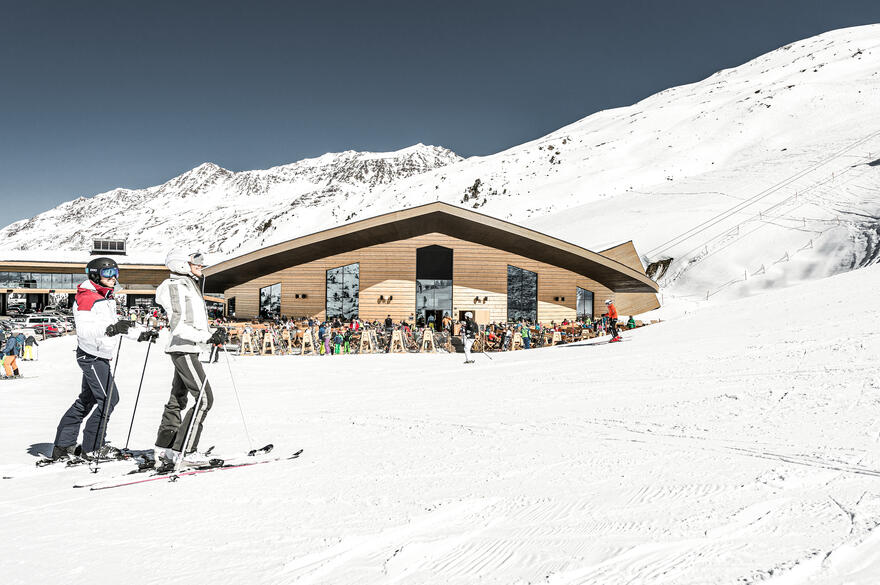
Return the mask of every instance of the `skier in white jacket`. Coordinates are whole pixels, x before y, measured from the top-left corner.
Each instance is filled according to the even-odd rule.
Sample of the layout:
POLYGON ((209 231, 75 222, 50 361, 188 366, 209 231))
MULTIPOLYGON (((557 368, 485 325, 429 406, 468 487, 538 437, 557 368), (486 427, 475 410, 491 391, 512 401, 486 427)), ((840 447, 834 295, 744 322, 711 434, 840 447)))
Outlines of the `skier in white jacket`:
POLYGON ((178 249, 170 251, 166 258, 166 265, 172 273, 156 290, 156 301, 166 310, 170 337, 165 351, 170 356, 175 369, 169 401, 165 406, 157 435, 155 453, 157 466, 165 466, 175 463, 181 457, 188 463, 197 465, 207 463, 207 458, 196 452, 206 414, 213 405, 213 393, 198 357, 203 347, 208 344, 221 344, 227 341, 226 331, 221 328, 211 331, 204 299, 197 283, 202 274, 204 259, 201 253, 187 253, 178 249), (188 395, 192 395, 196 402, 181 421, 181 413, 188 401, 188 395), (187 435, 192 424, 192 431, 187 442, 187 435))
POLYGON ((73 309, 77 338, 77 362, 83 373, 80 395, 63 416, 57 428, 52 457, 54 461, 84 454, 87 458, 99 456, 103 457, 113 455, 109 446, 103 443, 110 415, 119 399, 118 390, 112 377, 110 360, 114 358, 117 344, 111 337, 122 334, 138 341, 150 341, 156 333, 118 318, 113 292, 118 283, 118 265, 112 258, 100 257, 90 261, 85 269, 89 278, 78 286, 73 309), (82 421, 93 410, 84 427, 82 447, 76 445, 82 421))

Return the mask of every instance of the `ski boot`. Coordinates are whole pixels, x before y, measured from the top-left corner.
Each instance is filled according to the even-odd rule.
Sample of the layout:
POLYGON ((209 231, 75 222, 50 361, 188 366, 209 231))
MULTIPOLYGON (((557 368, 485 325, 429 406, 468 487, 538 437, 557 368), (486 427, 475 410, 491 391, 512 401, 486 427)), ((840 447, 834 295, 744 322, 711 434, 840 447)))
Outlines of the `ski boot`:
POLYGON ((123 458, 120 450, 119 449, 108 444, 106 444, 94 451, 82 454, 83 458, 90 461, 101 460, 119 459, 123 458))
POLYGON ((76 457, 77 458, 82 455, 82 450, 81 445, 75 445, 64 447, 54 445, 51 457, 52 461, 68 460, 76 457))

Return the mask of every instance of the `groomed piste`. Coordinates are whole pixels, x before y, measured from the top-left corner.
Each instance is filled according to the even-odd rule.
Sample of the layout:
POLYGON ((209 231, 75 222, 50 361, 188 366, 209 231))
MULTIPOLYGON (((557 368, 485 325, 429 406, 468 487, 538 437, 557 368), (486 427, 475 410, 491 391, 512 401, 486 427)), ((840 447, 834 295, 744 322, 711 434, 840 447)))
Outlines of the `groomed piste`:
MULTIPOLYGON (((300 460, 98 492, 72 489, 89 469, 47 469, 0 482, 0 534, 7 545, 0 566, 4 583, 92 583, 97 570, 105 582, 146 583, 635 583, 875 583, 879 580, 880 428, 878 421, 878 267, 869 268, 703 310, 633 332, 626 344, 574 344, 493 355, 465 368, 454 354, 343 356, 337 359, 233 360, 239 392, 254 442, 275 444, 277 451, 305 448, 300 460), (50 561, 61 550, 65 563, 50 561)), ((64 337, 41 344, 40 361, 22 363, 26 378, 0 386, 0 474, 13 475, 33 468, 34 454, 51 442, 57 417, 73 397, 80 374, 71 356, 74 338, 64 337)), ((249 449, 224 362, 207 366, 217 400, 202 442, 225 454, 249 449)), ((159 356, 148 370, 132 437, 133 448, 151 447, 171 376, 169 361, 159 356)), ((110 423, 109 439, 124 442, 146 346, 124 342, 118 376, 122 399, 110 423)))

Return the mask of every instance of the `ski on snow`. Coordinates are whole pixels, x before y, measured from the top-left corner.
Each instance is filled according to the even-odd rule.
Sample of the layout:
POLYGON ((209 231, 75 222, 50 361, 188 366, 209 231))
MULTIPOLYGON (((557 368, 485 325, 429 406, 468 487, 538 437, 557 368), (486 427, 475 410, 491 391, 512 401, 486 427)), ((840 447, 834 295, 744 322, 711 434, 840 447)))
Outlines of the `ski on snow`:
MULTIPOLYGON (((86 468, 95 461, 76 456, 68 459, 54 460, 48 457, 42 457, 35 462, 35 466, 22 466, 20 471, 16 472, 11 472, 2 476, 2 479, 7 480, 24 477, 47 475, 54 471, 57 472, 73 469, 86 468)), ((100 464, 102 469, 107 468, 111 469, 119 466, 119 464, 129 464, 136 460, 130 457, 114 457, 106 459, 102 458, 100 464)))
MULTIPOLYGON (((89 487, 91 491, 103 490, 163 480, 171 482, 177 481, 181 477, 190 476, 263 464, 296 459, 302 454, 303 450, 301 449, 290 455, 249 461, 245 459, 235 461, 225 462, 219 465, 205 466, 180 471, 176 473, 173 471, 153 474, 146 478, 136 479, 123 476, 96 483, 82 484, 75 484, 73 488, 80 488, 89 487)), ((264 453, 263 449, 255 450, 255 455, 264 453)), ((137 470, 126 475, 136 474, 140 471, 137 470)))

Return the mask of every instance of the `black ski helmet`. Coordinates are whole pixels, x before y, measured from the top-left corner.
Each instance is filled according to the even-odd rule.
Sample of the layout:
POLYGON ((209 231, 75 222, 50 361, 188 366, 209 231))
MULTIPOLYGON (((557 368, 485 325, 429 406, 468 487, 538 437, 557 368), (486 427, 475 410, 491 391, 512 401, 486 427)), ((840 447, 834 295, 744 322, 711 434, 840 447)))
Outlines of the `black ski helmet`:
POLYGON ((104 257, 93 258, 87 265, 86 272, 88 279, 95 283, 100 284, 101 275, 101 271, 105 269, 116 269, 116 275, 118 280, 118 266, 115 259, 104 257))

